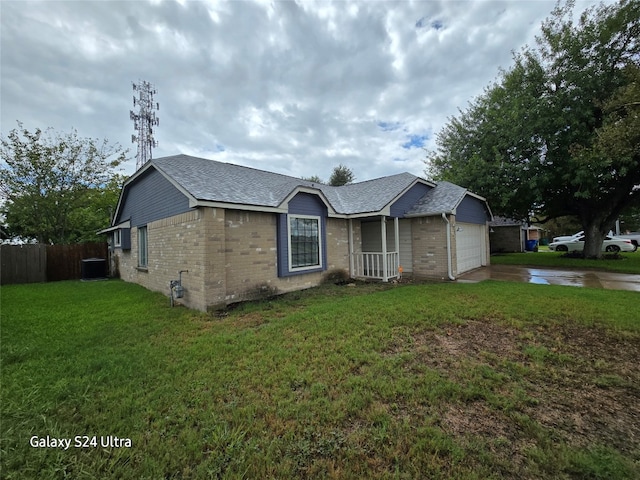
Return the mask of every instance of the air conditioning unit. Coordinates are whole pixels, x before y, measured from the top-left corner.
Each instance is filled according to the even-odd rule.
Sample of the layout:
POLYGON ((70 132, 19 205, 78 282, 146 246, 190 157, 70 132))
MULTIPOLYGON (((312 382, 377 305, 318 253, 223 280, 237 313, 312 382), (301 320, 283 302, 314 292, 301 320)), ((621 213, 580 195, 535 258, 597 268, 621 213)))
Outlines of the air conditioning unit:
POLYGON ((89 258, 81 260, 81 267, 82 279, 83 281, 92 280, 107 279, 107 268, 106 259, 98 258, 89 258))

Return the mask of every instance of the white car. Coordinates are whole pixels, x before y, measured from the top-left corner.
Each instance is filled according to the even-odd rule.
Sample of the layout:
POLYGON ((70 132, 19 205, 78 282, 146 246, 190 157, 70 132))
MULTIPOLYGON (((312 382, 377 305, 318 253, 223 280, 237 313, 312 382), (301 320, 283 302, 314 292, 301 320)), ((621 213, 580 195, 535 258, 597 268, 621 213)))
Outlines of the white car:
POLYGON ((584 231, 580 231, 572 235, 555 237, 553 238, 552 243, 567 241, 576 239, 584 235, 584 231))
POLYGON ((633 233, 626 234, 622 234, 617 236, 618 238, 631 240, 631 241, 637 248, 640 243, 640 232, 631 232, 633 233))
MULTIPOLYGON (((618 252, 622 251, 633 252, 638 248, 628 239, 622 239, 615 237, 606 236, 603 242, 602 249, 603 252, 618 252)), ((585 237, 586 236, 582 235, 578 237, 570 240, 549 243, 549 247, 550 251, 565 252, 581 251, 584 249, 585 237)))

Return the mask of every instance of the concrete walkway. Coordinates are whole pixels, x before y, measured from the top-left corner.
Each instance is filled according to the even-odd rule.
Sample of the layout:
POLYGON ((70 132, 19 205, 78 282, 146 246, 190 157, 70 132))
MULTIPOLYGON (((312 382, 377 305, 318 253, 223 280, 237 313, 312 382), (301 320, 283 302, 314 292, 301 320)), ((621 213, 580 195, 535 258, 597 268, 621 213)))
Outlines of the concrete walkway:
POLYGON ((558 268, 547 268, 501 265, 494 265, 485 267, 458 276, 457 282, 477 282, 488 279, 541 284, 559 285, 633 291, 640 292, 640 275, 607 272, 590 270, 578 270, 558 268))

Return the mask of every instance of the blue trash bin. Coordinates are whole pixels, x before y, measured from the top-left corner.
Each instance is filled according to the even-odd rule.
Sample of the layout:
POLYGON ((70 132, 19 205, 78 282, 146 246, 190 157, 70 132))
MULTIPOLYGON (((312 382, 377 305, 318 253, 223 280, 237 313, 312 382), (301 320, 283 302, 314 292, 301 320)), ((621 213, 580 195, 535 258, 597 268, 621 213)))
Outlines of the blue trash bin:
POLYGON ((536 251, 537 249, 537 245, 538 241, 536 240, 527 240, 526 243, 526 250, 529 251, 536 251))

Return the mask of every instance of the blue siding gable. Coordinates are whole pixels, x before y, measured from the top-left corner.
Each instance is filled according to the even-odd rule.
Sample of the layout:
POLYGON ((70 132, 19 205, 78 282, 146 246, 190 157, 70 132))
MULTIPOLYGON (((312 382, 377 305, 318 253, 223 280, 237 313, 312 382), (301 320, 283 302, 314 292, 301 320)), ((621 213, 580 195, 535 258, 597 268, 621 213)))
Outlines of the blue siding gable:
POLYGON ((403 218, 405 213, 409 211, 432 187, 430 187, 421 183, 418 183, 412 187, 403 195, 390 206, 390 213, 392 217, 403 218))
POLYGON ((288 206, 288 212, 292 214, 307 215, 316 215, 326 217, 327 215, 327 207, 317 195, 300 192, 294 198, 289 201, 288 206))
POLYGON ((302 193, 298 193, 288 204, 288 214, 279 214, 277 221, 277 230, 278 276, 283 277, 317 272, 326 270, 327 260, 326 229, 327 207, 317 195, 302 193), (289 214, 317 216, 320 216, 322 253, 321 266, 314 269, 299 271, 291 271, 289 264, 288 219, 289 214))
POLYGON ((155 169, 151 168, 131 184, 127 185, 119 215, 115 223, 125 220, 130 219, 132 227, 137 227, 153 221, 172 216, 191 210, 188 198, 155 169))
POLYGON ((476 198, 466 195, 456 209, 456 220, 460 222, 479 224, 485 224, 489 219, 488 213, 484 202, 476 198))

